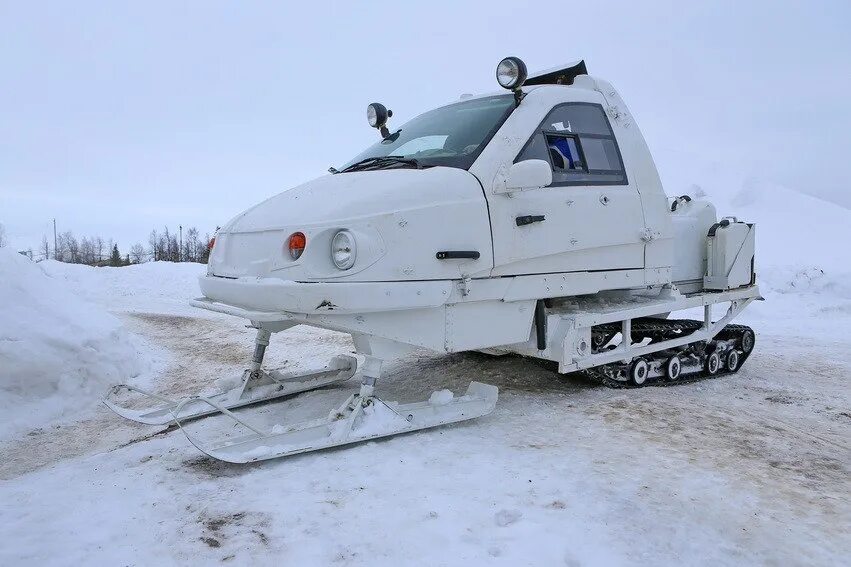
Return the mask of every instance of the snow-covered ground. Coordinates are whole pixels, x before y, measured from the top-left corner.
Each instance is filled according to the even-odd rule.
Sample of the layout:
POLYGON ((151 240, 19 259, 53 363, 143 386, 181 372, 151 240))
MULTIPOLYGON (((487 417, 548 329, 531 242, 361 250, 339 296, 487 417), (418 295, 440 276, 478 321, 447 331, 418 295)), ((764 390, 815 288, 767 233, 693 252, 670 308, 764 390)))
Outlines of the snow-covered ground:
MULTIPOLYGON (((5 435, 0 442, 0 565, 169 565, 225 563, 267 565, 622 565, 695 564, 842 565, 851 557, 851 409, 848 380, 851 375, 851 254, 847 245, 851 212, 789 189, 741 178, 722 169, 688 163, 688 157, 667 151, 659 161, 670 194, 705 192, 717 203, 719 212, 758 222, 759 282, 767 301, 750 306, 740 320, 757 329, 757 349, 738 375, 676 387, 618 391, 554 373, 545 365, 516 357, 492 358, 474 354, 443 356, 423 352, 391 364, 380 386, 383 397, 409 402, 445 387, 461 393, 471 379, 498 385, 501 397, 495 413, 475 421, 346 448, 246 466, 230 466, 202 457, 180 432, 126 423, 90 399, 109 383, 131 379, 177 396, 208 386, 212 378, 237 376, 251 355, 252 335, 242 321, 187 308, 203 266, 159 263, 123 268, 86 268, 0 256, 0 401, 5 435)), ((312 365, 353 348, 347 336, 306 327, 275 335, 268 358, 271 366, 312 365)), ((294 419, 321 415, 357 387, 355 381, 282 402, 294 419)))

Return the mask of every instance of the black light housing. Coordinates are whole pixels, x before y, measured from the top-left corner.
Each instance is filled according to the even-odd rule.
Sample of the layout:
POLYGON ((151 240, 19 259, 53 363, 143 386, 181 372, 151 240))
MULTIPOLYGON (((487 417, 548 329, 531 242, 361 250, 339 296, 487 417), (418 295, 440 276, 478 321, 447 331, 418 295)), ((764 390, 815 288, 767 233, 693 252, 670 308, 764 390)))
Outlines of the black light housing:
POLYGON ((379 103, 370 103, 367 108, 367 117, 369 125, 374 128, 379 128, 385 124, 388 118, 388 112, 385 106, 379 103))
POLYGON ((367 118, 370 126, 377 129, 381 132, 382 137, 386 138, 389 134, 386 124, 389 117, 392 117, 392 111, 387 109, 385 106, 379 103, 370 103, 367 108, 367 118))
POLYGON ((509 90, 516 91, 523 85, 528 75, 527 68, 524 62, 519 57, 505 57, 498 65, 496 69, 496 77, 500 86, 509 90))

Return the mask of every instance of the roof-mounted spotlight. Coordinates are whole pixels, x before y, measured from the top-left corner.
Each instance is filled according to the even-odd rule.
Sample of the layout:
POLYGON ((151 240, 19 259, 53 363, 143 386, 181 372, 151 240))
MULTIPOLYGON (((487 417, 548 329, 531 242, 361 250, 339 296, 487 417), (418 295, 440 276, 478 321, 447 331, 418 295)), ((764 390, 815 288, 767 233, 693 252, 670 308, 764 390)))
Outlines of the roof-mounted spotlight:
POLYGON ((387 138, 389 135, 389 131, 386 125, 388 119, 393 115, 392 111, 387 109, 383 104, 377 103, 370 103, 367 108, 367 118, 370 126, 379 130, 383 138, 387 138))
POLYGON ((519 57, 507 57, 500 61, 496 69, 496 77, 498 82, 502 87, 513 91, 515 95, 515 100, 518 106, 523 95, 521 88, 525 81, 528 75, 527 68, 524 62, 519 57))

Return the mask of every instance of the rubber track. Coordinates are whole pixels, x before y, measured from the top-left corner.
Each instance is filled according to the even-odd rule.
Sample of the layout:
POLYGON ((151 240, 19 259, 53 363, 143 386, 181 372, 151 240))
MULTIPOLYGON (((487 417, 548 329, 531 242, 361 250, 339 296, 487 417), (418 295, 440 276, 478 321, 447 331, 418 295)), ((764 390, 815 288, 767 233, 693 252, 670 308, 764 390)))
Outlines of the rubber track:
MULTIPOLYGON (((714 375, 710 375, 704 370, 700 372, 682 376, 674 381, 659 378, 649 379, 642 386, 634 385, 627 381, 614 380, 605 375, 600 369, 606 365, 580 371, 590 380, 614 389, 628 389, 652 386, 657 387, 664 387, 682 385, 736 373, 740 370, 753 351, 753 347, 750 353, 741 352, 741 359, 735 372, 724 370, 720 371, 714 375)), ((652 331, 657 329, 662 331, 677 328, 687 331, 685 336, 703 327, 703 322, 694 320, 670 320, 642 318, 633 321, 633 337, 642 332, 652 331)), ((727 340, 742 336, 746 330, 754 331, 748 326, 735 324, 728 324, 716 335, 716 339, 727 340)), ((696 343, 689 343, 676 350, 685 350, 696 343)), ((620 330, 620 323, 616 323, 618 331, 620 330)))

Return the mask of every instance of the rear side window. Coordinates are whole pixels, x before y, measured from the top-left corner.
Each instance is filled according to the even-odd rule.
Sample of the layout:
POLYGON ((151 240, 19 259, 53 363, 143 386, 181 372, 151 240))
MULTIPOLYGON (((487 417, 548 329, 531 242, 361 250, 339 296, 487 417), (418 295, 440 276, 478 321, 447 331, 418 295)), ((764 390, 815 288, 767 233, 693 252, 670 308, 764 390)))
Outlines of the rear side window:
POLYGON ((619 149, 608 119, 600 105, 591 103, 567 103, 555 107, 547 116, 514 162, 530 159, 543 159, 551 164, 553 171, 553 186, 578 185, 627 185, 627 179, 619 149))

